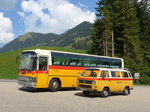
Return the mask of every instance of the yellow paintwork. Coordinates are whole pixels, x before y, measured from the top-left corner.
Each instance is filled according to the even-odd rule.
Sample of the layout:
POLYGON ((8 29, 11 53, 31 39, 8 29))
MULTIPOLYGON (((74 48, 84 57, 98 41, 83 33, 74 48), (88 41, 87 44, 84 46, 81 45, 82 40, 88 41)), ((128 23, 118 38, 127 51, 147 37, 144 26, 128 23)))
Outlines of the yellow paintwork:
POLYGON ((48 76, 49 80, 49 83, 52 78, 56 78, 60 79, 61 83, 61 87, 77 87, 77 78, 80 74, 82 71, 83 70, 70 70, 56 69, 50 69, 49 72, 49 78, 48 76))
POLYGON ((55 69, 50 69, 49 68, 48 73, 25 73, 26 74, 19 73, 19 76, 32 77, 36 77, 36 87, 34 88, 47 88, 49 87, 49 83, 51 80, 51 79, 55 78, 59 79, 61 83, 61 87, 77 87, 77 78, 82 71, 83 70, 71 70, 55 69))
MULTIPOLYGON (((131 80, 119 80, 119 78, 114 78, 118 80, 113 80, 113 78, 110 78, 110 81, 108 77, 106 81, 105 78, 96 78, 86 77, 87 81, 88 79, 88 78, 93 81, 95 81, 95 84, 87 84, 83 83, 85 84, 81 83, 77 83, 77 87, 80 88, 86 89, 87 88, 79 87, 79 84, 86 85, 92 85, 92 88, 88 88, 88 90, 96 90, 97 92, 101 92, 102 91, 104 87, 108 87, 109 88, 111 92, 119 92, 123 91, 126 86, 128 86, 131 90, 133 87, 133 81, 131 80)), ((81 79, 83 80, 83 77, 79 77, 78 80, 81 79)))

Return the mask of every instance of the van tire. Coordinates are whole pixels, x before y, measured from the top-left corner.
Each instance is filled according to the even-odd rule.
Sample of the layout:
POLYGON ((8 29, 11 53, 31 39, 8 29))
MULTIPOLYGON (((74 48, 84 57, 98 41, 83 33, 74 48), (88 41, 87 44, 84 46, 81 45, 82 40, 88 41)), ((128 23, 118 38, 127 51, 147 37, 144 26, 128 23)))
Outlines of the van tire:
POLYGON ((83 94, 87 96, 91 93, 87 91, 83 91, 83 94))
POLYGON ((130 93, 130 91, 129 87, 125 87, 122 94, 125 95, 131 94, 130 93))
POLYGON ((110 94, 109 88, 103 88, 103 91, 101 93, 101 97, 105 98, 109 96, 110 94))
POLYGON ((55 92, 59 90, 61 86, 60 83, 61 82, 57 79, 52 79, 49 84, 49 89, 51 92, 55 92))

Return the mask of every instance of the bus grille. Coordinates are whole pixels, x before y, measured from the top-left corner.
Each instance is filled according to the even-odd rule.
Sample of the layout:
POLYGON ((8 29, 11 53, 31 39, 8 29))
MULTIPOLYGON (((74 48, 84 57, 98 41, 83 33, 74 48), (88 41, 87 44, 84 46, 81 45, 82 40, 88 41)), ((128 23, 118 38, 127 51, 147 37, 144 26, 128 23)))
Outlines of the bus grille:
POLYGON ((27 81, 27 79, 28 77, 23 76, 19 76, 18 79, 20 81, 27 81))
POLYGON ((79 87, 86 88, 92 88, 92 86, 90 85, 85 85, 79 84, 79 87))

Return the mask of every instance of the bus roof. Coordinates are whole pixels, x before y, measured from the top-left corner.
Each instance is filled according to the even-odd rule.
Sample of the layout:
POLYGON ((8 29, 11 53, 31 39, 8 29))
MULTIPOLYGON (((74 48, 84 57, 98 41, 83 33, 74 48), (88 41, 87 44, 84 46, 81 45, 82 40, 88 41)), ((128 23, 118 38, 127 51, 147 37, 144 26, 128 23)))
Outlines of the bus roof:
POLYGON ((48 53, 53 52, 60 53, 73 54, 79 55, 92 56, 97 57, 110 58, 119 59, 124 60, 122 58, 114 57, 107 56, 93 55, 89 54, 77 53, 69 52, 63 51, 49 50, 37 49, 33 49, 35 50, 25 50, 22 52, 34 52, 40 54, 47 55, 51 55, 48 53))

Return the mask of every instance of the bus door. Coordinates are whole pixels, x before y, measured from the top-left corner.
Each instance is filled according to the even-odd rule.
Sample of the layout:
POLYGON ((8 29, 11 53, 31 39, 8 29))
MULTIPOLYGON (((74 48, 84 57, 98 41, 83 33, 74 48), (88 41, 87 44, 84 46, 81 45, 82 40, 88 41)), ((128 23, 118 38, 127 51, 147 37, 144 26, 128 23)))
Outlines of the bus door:
POLYGON ((47 85, 48 81, 48 57, 44 56, 40 56, 39 59, 38 68, 37 81, 37 88, 47 88, 47 87, 48 83, 47 85))

